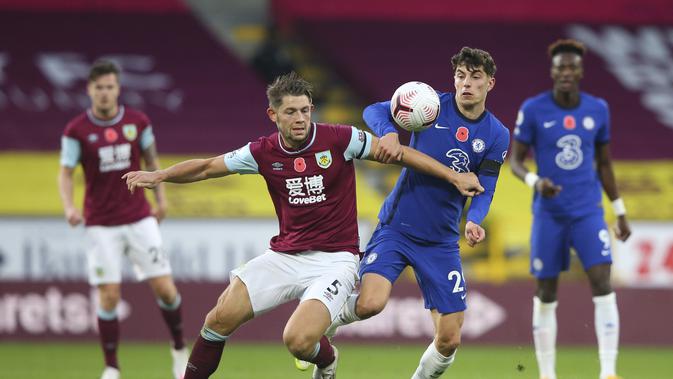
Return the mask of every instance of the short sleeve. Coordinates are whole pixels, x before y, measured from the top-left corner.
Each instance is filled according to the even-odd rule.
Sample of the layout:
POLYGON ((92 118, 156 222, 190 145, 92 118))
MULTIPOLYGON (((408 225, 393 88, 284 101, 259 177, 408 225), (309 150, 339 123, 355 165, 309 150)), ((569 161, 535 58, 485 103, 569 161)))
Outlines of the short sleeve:
POLYGON ((597 131, 596 139, 596 143, 600 144, 604 144, 609 143, 610 139, 610 114, 609 107, 606 101, 600 98, 599 102, 602 106, 603 114, 603 121, 597 131))
POLYGON ((81 153, 81 148, 80 143, 77 139, 70 137, 66 136, 62 136, 61 141, 61 145, 60 162, 61 166, 70 168, 74 168, 78 163, 80 159, 81 153))
POLYGON ((142 132, 140 140, 140 146, 142 150, 145 150, 155 142, 155 139, 152 126, 148 125, 142 132))
POLYGON ((495 161, 500 163, 504 163, 508 150, 510 142, 510 137, 508 129, 502 126, 497 129, 494 141, 490 148, 488 150, 484 158, 485 159, 495 161))
POLYGON ((529 106, 528 100, 522 104, 522 105, 517 115, 516 124, 514 131, 514 137, 516 140, 529 145, 533 144, 535 137, 535 121, 534 116, 531 111, 529 106))
POLYGON ((256 174, 259 172, 258 165, 251 152, 250 147, 250 142, 248 144, 238 149, 225 154, 224 157, 224 162, 229 171, 241 174, 256 174))
POLYGON ((368 157, 371 149, 372 136, 369 132, 363 131, 351 126, 351 135, 349 143, 344 153, 344 157, 347 161, 354 159, 362 159, 368 157))

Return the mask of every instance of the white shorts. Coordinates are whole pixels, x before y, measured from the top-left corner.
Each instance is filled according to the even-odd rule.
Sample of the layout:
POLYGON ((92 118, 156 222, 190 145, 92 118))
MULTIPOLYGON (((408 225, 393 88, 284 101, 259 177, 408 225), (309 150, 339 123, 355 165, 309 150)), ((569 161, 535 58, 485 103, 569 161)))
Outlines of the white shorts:
POLYGON ((287 254, 268 250, 264 253, 231 272, 231 279, 237 277, 246 285, 255 316, 260 315, 284 303, 299 298, 301 302, 311 299, 316 299, 325 304, 329 311, 332 321, 336 318, 347 298, 353 290, 358 276, 359 257, 349 252, 332 252, 308 251, 297 254, 287 254))
POLYGON ((122 278, 122 256, 126 255, 131 259, 134 271, 138 280, 171 274, 171 269, 169 261, 162 248, 162 241, 156 218, 149 216, 135 223, 116 226, 94 226, 86 227, 86 233, 88 246, 87 251, 87 256, 89 283, 95 285, 113 283, 120 283, 122 278))

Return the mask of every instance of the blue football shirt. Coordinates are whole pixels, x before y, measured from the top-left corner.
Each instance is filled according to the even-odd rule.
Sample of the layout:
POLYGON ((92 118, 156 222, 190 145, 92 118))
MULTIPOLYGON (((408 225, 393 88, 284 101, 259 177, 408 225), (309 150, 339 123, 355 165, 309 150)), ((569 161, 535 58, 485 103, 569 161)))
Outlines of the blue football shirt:
POLYGON ((540 178, 547 177, 563 188, 555 198, 545 198, 535 191, 533 206, 533 212, 556 216, 578 217, 595 212, 602 212, 602 195, 601 184, 594 163, 596 145, 608 143, 610 136, 610 123, 609 110, 606 101, 581 91, 579 105, 571 109, 562 108, 554 102, 552 91, 547 91, 524 101, 518 114, 514 136, 516 140, 532 147, 540 178))
MULTIPOLYGON (((486 111, 476 120, 466 119, 458 110, 453 93, 439 93, 440 101, 440 111, 436 123, 424 131, 412 133, 410 146, 430 156, 458 172, 476 172, 486 192, 473 198, 468 211, 467 219, 480 225, 489 210, 498 177, 498 171, 506 156, 509 143, 509 131, 494 115, 486 111)), ((387 197, 379 213, 380 223, 422 242, 458 244, 459 236, 459 223, 466 200, 454 186, 446 181, 405 168, 403 169, 393 190, 387 197)), ((372 104, 364 110, 363 118, 370 128, 379 136, 395 130, 390 113, 390 101, 372 104)))

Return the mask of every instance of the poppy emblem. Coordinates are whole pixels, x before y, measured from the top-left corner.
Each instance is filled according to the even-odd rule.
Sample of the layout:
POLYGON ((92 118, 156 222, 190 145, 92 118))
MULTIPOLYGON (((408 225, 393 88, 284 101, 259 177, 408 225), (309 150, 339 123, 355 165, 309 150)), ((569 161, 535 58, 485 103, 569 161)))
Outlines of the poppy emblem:
POLYGON ((456 134, 456 139, 461 142, 466 142, 468 139, 469 135, 469 131, 466 127, 462 126, 458 128, 456 134))
POLYGON ((304 159, 305 158, 299 157, 294 159, 294 167, 295 171, 300 172, 300 173, 305 171, 306 169, 306 163, 304 159))
POLYGON ((105 140, 110 143, 115 142, 118 138, 118 133, 113 129, 109 128, 104 131, 105 140))
POLYGON ((563 122, 564 128, 568 130, 572 130, 575 129, 576 125, 576 121, 574 117, 572 115, 568 115, 564 117, 563 122))

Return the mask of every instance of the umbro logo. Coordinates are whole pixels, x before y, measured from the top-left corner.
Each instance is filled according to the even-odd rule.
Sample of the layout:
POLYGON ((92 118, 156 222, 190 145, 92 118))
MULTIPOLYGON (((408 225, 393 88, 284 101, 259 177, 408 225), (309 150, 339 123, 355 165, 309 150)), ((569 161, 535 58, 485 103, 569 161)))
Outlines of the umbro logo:
POLYGON ((545 128, 549 128, 555 125, 556 123, 556 121, 555 120, 551 121, 543 122, 543 127, 545 128))
POLYGON ((279 171, 283 170, 283 163, 278 162, 274 162, 273 164, 272 162, 272 169, 275 171, 279 171))

